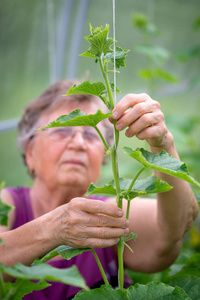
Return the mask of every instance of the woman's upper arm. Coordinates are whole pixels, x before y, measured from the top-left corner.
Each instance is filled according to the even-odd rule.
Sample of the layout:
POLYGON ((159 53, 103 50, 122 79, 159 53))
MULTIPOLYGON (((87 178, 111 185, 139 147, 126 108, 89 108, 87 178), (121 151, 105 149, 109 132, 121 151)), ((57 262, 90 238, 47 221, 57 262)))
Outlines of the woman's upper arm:
POLYGON ((181 240, 172 246, 168 247, 168 242, 162 234, 157 223, 157 199, 152 199, 136 198, 131 201, 130 216, 129 220, 130 222, 129 232, 134 231, 137 235, 136 241, 132 240, 128 241, 129 246, 133 249, 134 253, 132 253, 126 246, 124 249, 124 262, 127 267, 133 270, 140 272, 148 272, 146 273, 158 272, 166 268, 172 264, 177 257, 181 249, 181 240), (164 253, 163 249, 169 249, 164 253))
MULTIPOLYGON (((3 190, 2 188, 1 195, 0 194, 1 198, 2 201, 10 206, 14 207, 14 202, 12 197, 8 190, 5 187, 3 190)), ((8 227, 4 226, 0 226, 0 232, 4 232, 9 230, 13 227, 15 216, 15 210, 13 209, 9 212, 8 219, 8 227)))

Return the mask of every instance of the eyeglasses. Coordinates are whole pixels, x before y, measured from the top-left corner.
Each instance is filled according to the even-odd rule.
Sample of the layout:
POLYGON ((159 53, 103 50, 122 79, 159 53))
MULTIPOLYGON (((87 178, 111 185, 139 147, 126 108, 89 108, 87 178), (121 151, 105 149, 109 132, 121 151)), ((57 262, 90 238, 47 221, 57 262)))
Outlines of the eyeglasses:
POLYGON ((68 140, 73 139, 76 134, 77 133, 81 133, 84 140, 89 143, 93 143, 101 142, 101 139, 99 135, 96 130, 92 127, 88 127, 84 126, 78 129, 75 125, 74 127, 62 127, 48 128, 44 129, 47 134, 49 138, 55 141, 61 142, 65 142, 68 140))

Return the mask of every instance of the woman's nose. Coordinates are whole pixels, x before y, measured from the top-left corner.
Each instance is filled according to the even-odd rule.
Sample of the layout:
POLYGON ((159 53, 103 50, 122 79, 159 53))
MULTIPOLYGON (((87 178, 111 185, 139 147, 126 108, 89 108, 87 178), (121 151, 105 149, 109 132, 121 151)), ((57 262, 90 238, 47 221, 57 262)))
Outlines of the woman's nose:
POLYGON ((75 132, 74 132, 73 136, 71 136, 71 138, 68 144, 69 147, 75 147, 82 148, 86 148, 86 143, 82 133, 79 131, 75 132))

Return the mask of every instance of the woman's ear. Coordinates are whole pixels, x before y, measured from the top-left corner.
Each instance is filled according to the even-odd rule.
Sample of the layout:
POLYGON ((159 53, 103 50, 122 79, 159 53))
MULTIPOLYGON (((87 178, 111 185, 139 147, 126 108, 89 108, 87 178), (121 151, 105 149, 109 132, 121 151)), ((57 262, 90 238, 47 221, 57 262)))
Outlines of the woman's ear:
POLYGON ((34 143, 31 139, 31 141, 29 141, 26 147, 25 154, 25 162, 28 167, 28 169, 31 170, 29 171, 34 170, 34 160, 33 151, 34 143))

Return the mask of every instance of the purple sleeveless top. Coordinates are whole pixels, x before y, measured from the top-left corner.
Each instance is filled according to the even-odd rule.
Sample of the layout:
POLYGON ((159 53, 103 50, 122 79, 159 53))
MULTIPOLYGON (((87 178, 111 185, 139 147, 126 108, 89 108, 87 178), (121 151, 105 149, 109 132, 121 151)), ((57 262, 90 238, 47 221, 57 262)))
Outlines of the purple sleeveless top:
MULTIPOLYGON (((68 261, 61 258, 60 260, 47 262, 47 264, 57 268, 68 268, 72 266, 72 265, 76 265, 79 271, 84 278, 86 282, 87 286, 91 288, 98 287, 103 284, 103 280, 95 259, 90 250, 81 254, 75 257, 68 261)), ((33 212, 31 204, 30 195, 30 187, 19 187, 17 188, 8 188, 8 190, 12 196, 14 201, 15 209, 15 219, 14 224, 12 230, 34 219, 33 212)), ((30 294, 23 297, 24 300, 59 300, 70 299, 81 289, 79 288, 67 285, 61 283, 53 282, 50 286, 40 291, 34 291, 30 294)), ((109 282, 113 287, 117 287, 117 258, 113 247, 109 247, 107 248, 99 249, 95 249, 96 252, 101 262, 107 276, 109 282)), ((131 284, 130 280, 126 280, 126 284, 129 285, 131 284)), ((100 200, 105 201, 105 198, 100 200)))

